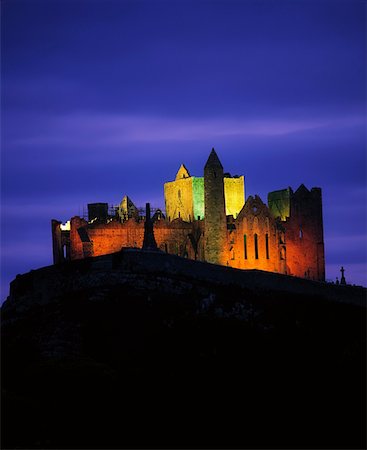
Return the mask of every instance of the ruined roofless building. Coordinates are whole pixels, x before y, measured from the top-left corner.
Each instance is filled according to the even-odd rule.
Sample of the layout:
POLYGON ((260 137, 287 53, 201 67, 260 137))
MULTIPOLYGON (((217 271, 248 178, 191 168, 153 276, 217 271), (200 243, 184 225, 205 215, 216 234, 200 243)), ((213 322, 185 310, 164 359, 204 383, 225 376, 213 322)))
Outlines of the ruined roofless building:
MULTIPOLYGON (((153 216, 151 225, 157 246, 161 251, 192 259, 243 269, 256 269, 297 276, 321 281, 325 280, 325 268, 323 230, 321 188, 308 189, 302 184, 295 192, 290 188, 269 192, 267 205, 257 196, 250 196, 245 200, 244 177, 232 177, 224 171, 217 154, 213 148, 204 169, 204 177, 192 177, 185 166, 181 165, 174 181, 165 183, 164 189, 166 216, 158 210, 153 216)), ((126 247, 143 248, 145 217, 140 216, 138 210, 128 197, 124 197, 115 215, 106 217, 106 204, 89 205, 89 211, 102 216, 85 219, 77 216, 72 218, 64 226, 60 221, 52 220, 52 234, 54 263, 111 253, 126 247)))

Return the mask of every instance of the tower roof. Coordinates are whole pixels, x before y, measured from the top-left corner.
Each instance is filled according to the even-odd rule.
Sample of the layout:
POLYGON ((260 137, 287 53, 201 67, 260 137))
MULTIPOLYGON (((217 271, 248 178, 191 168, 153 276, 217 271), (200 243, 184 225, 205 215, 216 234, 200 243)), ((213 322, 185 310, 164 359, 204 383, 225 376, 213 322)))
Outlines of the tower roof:
POLYGON ((205 165, 205 168, 210 167, 220 167, 222 170, 223 168, 223 167, 219 159, 217 154, 214 149, 213 147, 212 150, 207 161, 205 165))
POLYGON ((127 210, 127 209, 132 207, 135 208, 136 208, 134 204, 130 198, 126 195, 125 195, 122 200, 120 204, 120 207, 127 210))
POLYGON ((187 169, 184 164, 181 164, 181 165, 176 175, 176 178, 174 179, 178 180, 184 178, 189 178, 190 176, 190 175, 187 169))

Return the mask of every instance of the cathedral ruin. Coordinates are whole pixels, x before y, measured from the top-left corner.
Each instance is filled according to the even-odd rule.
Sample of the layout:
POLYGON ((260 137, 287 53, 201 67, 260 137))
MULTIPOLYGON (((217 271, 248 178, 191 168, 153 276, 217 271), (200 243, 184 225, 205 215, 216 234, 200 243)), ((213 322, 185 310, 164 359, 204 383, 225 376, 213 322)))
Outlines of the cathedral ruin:
POLYGON ((321 189, 314 187, 309 190, 302 184, 296 191, 289 188, 268 193, 268 204, 264 203, 259 196, 245 198, 244 176, 232 176, 224 171, 216 152, 213 148, 204 168, 204 177, 192 177, 186 167, 181 165, 174 181, 165 183, 164 190, 166 214, 157 209, 151 218, 142 216, 129 197, 125 196, 119 206, 110 212, 107 203, 88 204, 88 218, 74 216, 65 224, 57 220, 52 220, 53 261, 57 264, 66 261, 112 253, 128 247, 139 248, 143 246, 145 225, 147 221, 152 228, 157 246, 161 251, 187 258, 242 269, 255 269, 291 275, 321 281, 325 281, 325 268, 321 189))

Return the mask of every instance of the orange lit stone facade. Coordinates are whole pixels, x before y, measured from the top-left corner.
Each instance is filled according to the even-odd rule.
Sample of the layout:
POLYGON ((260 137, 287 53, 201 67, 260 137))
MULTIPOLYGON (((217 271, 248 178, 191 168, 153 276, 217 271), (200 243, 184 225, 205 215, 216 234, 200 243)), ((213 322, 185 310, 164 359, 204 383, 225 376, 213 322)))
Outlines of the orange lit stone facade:
MULTIPOLYGON (((325 268, 321 189, 317 188, 308 189, 302 184, 295 192, 290 188, 269 193, 267 206, 258 196, 248 197, 237 216, 226 215, 223 169, 213 148, 204 170, 205 217, 193 221, 194 213, 191 200, 184 202, 184 213, 172 221, 160 214, 155 214, 152 219, 155 239, 158 247, 161 251, 187 258, 225 265, 240 269, 256 269, 292 275, 321 281, 325 280, 325 268)), ((107 220, 85 220, 79 217, 73 217, 70 221, 70 229, 65 231, 60 221, 52 220, 52 232, 54 263, 116 252, 125 247, 141 248, 143 244, 145 218, 134 213, 124 221, 119 213, 107 220)), ((190 175, 185 167, 181 166, 178 176, 183 183, 190 184, 190 175)), ((170 197, 171 212, 176 206, 170 197)), ((183 198, 184 188, 181 192, 183 198)))

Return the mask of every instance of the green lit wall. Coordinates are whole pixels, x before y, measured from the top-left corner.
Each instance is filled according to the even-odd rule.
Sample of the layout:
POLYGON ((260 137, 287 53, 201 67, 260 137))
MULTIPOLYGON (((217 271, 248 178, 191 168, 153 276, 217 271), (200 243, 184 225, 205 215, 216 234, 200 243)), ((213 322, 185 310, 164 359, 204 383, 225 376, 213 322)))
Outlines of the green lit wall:
MULTIPOLYGON (((201 220, 205 217, 204 184, 204 177, 189 177, 176 178, 175 181, 165 183, 164 188, 166 215, 170 221, 180 217, 182 220, 190 222, 193 220, 197 220, 199 216, 201 220)), ((245 201, 244 188, 244 176, 234 178, 230 177, 224 177, 224 187, 226 210, 226 215, 232 215, 236 218, 243 206, 245 201)))
POLYGON ((194 218, 197 219, 200 215, 200 219, 204 218, 204 209, 205 211, 204 202, 204 178, 202 177, 192 177, 193 198, 193 202, 194 218))
POLYGON ((275 217, 280 217, 283 222, 286 218, 290 216, 290 204, 291 188, 270 192, 268 195, 268 204, 269 208, 275 217))

